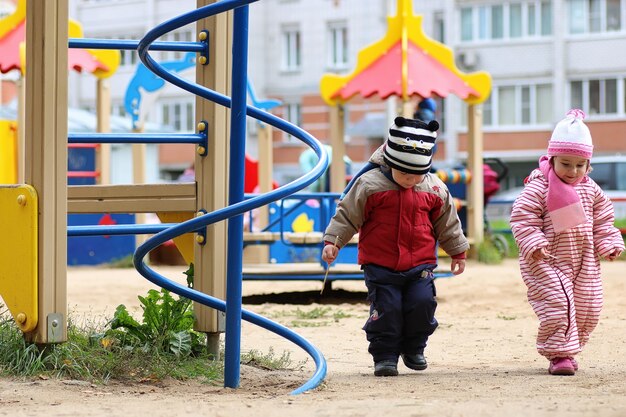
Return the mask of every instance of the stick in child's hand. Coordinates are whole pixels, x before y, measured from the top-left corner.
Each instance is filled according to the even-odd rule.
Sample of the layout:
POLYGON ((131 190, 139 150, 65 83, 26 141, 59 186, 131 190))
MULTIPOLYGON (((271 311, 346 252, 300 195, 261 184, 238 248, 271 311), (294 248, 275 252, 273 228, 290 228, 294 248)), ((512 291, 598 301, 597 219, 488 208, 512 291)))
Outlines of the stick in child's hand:
MULTIPOLYGON (((327 266, 323 282, 323 285, 321 291, 320 290, 320 295, 322 295, 324 290, 328 275, 330 268, 330 263, 327 263, 327 266)), ((337 235, 334 243, 334 247, 337 247, 338 237, 337 235)))

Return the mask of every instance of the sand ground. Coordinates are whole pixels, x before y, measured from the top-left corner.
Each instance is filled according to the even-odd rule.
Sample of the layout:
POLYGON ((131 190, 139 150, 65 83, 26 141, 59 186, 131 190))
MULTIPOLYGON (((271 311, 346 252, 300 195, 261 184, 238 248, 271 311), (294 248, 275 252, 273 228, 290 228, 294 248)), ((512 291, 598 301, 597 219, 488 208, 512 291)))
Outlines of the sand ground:
MULTIPOLYGON (((288 394, 312 376, 314 367, 310 359, 299 370, 266 371, 241 365, 241 388, 232 389, 193 382, 166 381, 159 384, 118 384, 96 385, 79 381, 0 379, 0 416, 92 416, 96 417, 127 416, 299 416, 378 416, 391 412, 397 417, 412 416, 626 416, 626 333, 625 262, 603 263, 605 303, 600 323, 585 351, 579 356, 580 370, 574 377, 554 377, 547 374, 547 362, 536 353, 534 346, 537 321, 528 304, 515 259, 493 267, 469 261, 466 273, 457 277, 437 280, 439 328, 431 338, 426 353, 430 367, 421 373, 399 366, 400 376, 395 378, 375 378, 362 327, 367 316, 364 284, 360 282, 334 282, 335 295, 318 298, 320 282, 244 282, 244 307, 293 328, 323 352, 328 363, 328 374, 323 384, 315 390, 296 396, 288 394), (320 319, 317 326, 300 327, 294 313, 297 309, 308 311, 317 307, 328 308, 330 313, 344 317, 337 319, 320 319)), ((103 319, 112 315, 116 306, 122 303, 138 311, 137 297, 153 286, 132 270, 89 268, 70 268, 68 279, 68 302, 73 315, 103 319)), ((243 324, 241 348, 280 352, 288 351, 294 363, 307 360, 307 355, 291 343, 255 326, 243 324)), ((162 267, 161 272, 183 283, 182 267, 162 267)))

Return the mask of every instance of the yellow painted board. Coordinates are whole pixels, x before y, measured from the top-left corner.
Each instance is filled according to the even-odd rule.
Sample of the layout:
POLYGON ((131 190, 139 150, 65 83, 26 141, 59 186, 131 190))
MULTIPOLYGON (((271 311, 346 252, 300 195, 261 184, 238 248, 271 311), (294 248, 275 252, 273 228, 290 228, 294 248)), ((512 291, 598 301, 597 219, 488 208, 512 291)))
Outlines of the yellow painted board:
POLYGON ((38 205, 36 189, 29 185, 1 185, 0 190, 0 252, 0 294, 4 302, 9 309, 19 328, 24 332, 31 332, 37 327, 38 315, 38 266, 37 247, 38 243, 37 222, 38 205))
POLYGON ((0 120, 0 184, 15 184, 17 180, 17 129, 15 121, 0 120))
MULTIPOLYGON (((194 262, 194 246, 195 238, 193 233, 189 233, 173 238, 174 244, 185 260, 188 265, 194 262)), ((157 215, 162 223, 180 223, 194 218, 195 214, 194 212, 158 212, 157 215)))

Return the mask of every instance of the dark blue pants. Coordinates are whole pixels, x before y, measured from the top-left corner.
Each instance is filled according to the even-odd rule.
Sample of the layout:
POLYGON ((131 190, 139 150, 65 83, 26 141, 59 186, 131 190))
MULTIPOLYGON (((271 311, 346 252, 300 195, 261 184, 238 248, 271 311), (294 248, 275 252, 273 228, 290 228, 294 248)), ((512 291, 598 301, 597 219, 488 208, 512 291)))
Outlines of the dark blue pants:
POLYGON ((396 272, 383 267, 369 264, 363 267, 370 305, 370 315, 364 327, 369 343, 369 351, 375 362, 383 360, 397 360, 400 354, 404 353, 408 354, 423 353, 428 337, 437 329, 438 323, 434 316, 437 305, 434 279, 432 271, 436 266, 432 264, 422 265, 404 272, 396 272))

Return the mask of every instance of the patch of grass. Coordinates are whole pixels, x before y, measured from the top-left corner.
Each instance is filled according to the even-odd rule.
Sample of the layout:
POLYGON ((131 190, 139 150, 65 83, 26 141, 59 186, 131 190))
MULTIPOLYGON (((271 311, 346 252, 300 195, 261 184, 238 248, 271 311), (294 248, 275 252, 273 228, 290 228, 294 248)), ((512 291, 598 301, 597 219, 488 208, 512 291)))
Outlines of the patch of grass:
POLYGON ((307 319, 305 320, 323 318, 328 316, 328 313, 332 310, 328 307, 316 307, 308 311, 304 311, 299 308, 295 310, 295 316, 299 319, 307 319))
POLYGON ((329 321, 318 321, 314 322, 302 320, 294 320, 290 322, 290 326, 295 328, 312 327, 322 327, 330 325, 332 323, 329 321))
POLYGON ((509 321, 515 320, 518 318, 515 316, 507 316, 502 314, 498 314, 497 317, 497 318, 502 320, 509 321))
MULTIPOLYGON (((135 382, 157 382, 169 377, 181 380, 194 379, 211 382, 223 379, 223 362, 214 359, 212 354, 207 351, 206 335, 193 330, 194 319, 190 300, 161 289, 162 291, 150 290, 146 296, 139 296, 143 313, 140 321, 132 317, 124 305, 119 305, 112 319, 98 324, 90 323, 80 324, 68 317, 67 342, 40 347, 26 342, 7 308, 0 304, 0 375, 9 376, 51 378, 66 378, 104 383, 112 379, 135 382)), ((256 350, 241 355, 241 362, 264 369, 294 369, 288 352, 277 356, 271 348, 266 355, 256 350)), ((321 317, 329 314, 327 308, 309 312, 299 312, 304 317, 321 317)), ((188 286, 193 288, 193 264, 186 273, 188 286)))
POLYGON ((349 318, 353 316, 352 315, 348 313, 346 313, 341 310, 338 311, 333 313, 333 315, 332 315, 335 322, 337 322, 341 319, 345 318, 349 318))
POLYGON ((147 355, 144 351, 129 349, 121 344, 111 342, 101 336, 107 330, 103 328, 89 328, 77 326, 70 318, 68 325, 68 339, 65 343, 48 345, 44 348, 26 342, 7 310, 0 312, 0 375, 6 376, 79 379, 99 383, 105 383, 111 379, 140 382, 156 381, 169 377, 180 379, 200 378, 209 381, 221 379, 223 374, 221 362, 212 361, 206 351, 196 355, 180 356, 165 352, 152 352, 147 355))
POLYGON ((497 264, 501 263, 503 259, 501 254, 490 240, 487 237, 484 241, 479 244, 478 249, 478 261, 482 263, 489 264, 497 264))
POLYGON ((316 307, 306 311, 299 308, 295 310, 284 310, 264 313, 265 316, 269 318, 276 319, 294 317, 299 321, 310 320, 314 320, 328 318, 332 318, 335 323, 342 319, 352 317, 352 315, 341 310, 334 311, 329 307, 316 307))
POLYGON ((112 261, 107 264, 107 267, 112 268, 118 268, 123 269, 132 268, 134 267, 133 260, 133 255, 129 255, 112 261))
POLYGON ((294 370, 302 367, 306 361, 294 364, 290 356, 290 352, 284 351, 279 357, 274 351, 271 346, 266 354, 254 349, 241 354, 241 363, 247 365, 267 370, 279 370, 290 369, 294 370))

